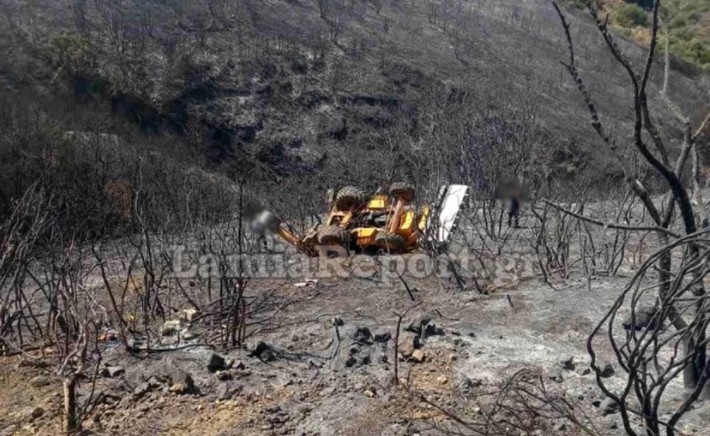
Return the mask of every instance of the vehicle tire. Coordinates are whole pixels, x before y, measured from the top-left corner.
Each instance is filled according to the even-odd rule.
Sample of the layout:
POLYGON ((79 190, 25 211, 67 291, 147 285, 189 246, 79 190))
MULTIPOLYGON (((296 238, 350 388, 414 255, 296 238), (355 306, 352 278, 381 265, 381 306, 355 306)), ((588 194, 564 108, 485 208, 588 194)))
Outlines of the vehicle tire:
POLYGON ((398 234, 394 233, 386 232, 379 232, 375 238, 375 242, 381 247, 391 252, 401 252, 405 250, 406 242, 404 238, 398 234))
POLYGON ((321 245, 344 245, 347 241, 348 237, 348 233, 343 229, 337 226, 327 226, 318 232, 318 243, 321 245))
POLYGON ((396 182, 391 184, 389 192, 390 192, 390 195, 400 200, 400 198, 406 202, 410 202, 414 200, 415 196, 415 190, 413 186, 407 183, 401 182, 396 182))
POLYGON ((367 194, 359 188, 351 186, 346 186, 338 191, 335 200, 336 207, 340 210, 346 210, 360 206, 367 201, 367 194))

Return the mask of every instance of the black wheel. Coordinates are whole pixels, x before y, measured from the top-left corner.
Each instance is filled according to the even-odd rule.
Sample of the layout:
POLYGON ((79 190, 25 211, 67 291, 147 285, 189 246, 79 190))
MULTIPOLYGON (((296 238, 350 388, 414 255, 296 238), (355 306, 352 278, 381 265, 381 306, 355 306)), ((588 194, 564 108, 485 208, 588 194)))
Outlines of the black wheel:
POLYGON ((404 238, 398 234, 386 232, 379 232, 375 238, 375 242, 381 247, 385 249, 390 252, 400 252, 405 250, 406 242, 404 238))
POLYGON ((401 199, 406 202, 410 202, 414 200, 415 196, 415 190, 413 186, 407 183, 401 182, 396 182, 391 184, 390 189, 390 195, 398 199, 402 198, 401 199))
POLYGON ((359 188, 351 186, 347 186, 341 189, 340 189, 336 196, 335 201, 336 207, 340 210, 346 210, 360 206, 367 201, 367 194, 359 188))
POLYGON ((347 241, 348 237, 348 233, 343 229, 337 226, 327 226, 318 232, 318 243, 321 245, 344 245, 347 241))

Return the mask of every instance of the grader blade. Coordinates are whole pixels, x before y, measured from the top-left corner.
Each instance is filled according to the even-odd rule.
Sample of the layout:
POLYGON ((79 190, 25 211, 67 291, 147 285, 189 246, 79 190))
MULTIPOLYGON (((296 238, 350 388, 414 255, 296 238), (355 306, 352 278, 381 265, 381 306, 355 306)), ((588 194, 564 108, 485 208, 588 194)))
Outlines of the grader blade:
POLYGON ((448 185, 440 188, 433 212, 430 218, 428 228, 430 236, 441 244, 447 244, 450 242, 452 233, 457 229, 459 222, 462 210, 466 207, 469 193, 469 186, 463 185, 448 185))

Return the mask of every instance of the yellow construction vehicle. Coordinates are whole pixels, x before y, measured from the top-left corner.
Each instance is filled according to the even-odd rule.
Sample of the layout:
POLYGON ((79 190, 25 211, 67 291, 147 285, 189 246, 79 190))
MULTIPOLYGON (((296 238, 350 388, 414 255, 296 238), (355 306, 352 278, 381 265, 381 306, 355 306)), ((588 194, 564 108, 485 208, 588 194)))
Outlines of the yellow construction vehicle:
POLYGON ((373 254, 380 252, 401 253, 411 251, 419 247, 422 240, 428 234, 436 239, 447 239, 456 223, 458 215, 467 195, 468 187, 457 185, 442 188, 439 194, 436 211, 450 210, 455 213, 449 213, 445 223, 441 221, 441 215, 437 215, 436 220, 431 219, 431 209, 427 204, 419 207, 414 203, 415 189, 406 183, 393 183, 387 193, 379 191, 370 197, 362 190, 350 186, 340 189, 337 194, 329 193, 330 211, 322 225, 314 226, 302 237, 293 232, 283 221, 268 211, 262 211, 255 221, 258 231, 268 230, 275 233, 302 252, 310 256, 318 256, 328 251, 328 247, 340 247, 351 252, 373 254), (448 230, 442 234, 440 227, 443 223, 448 230), (451 187, 465 188, 457 191, 455 196, 451 187), (437 223, 437 230, 433 231, 432 222, 437 223), (450 207, 453 200, 455 208, 450 207))

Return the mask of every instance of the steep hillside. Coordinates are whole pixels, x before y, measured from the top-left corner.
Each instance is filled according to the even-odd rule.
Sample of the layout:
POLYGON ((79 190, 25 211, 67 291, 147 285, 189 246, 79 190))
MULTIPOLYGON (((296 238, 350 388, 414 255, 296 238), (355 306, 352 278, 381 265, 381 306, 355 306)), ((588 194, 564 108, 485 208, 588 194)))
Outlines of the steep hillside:
MULTIPOLYGON (((706 72, 710 71, 710 3, 706 0, 669 0, 663 2, 661 12, 663 27, 660 39, 663 44, 668 40, 671 53, 681 59, 699 67, 706 72)), ((610 17, 615 28, 624 35, 644 44, 650 39, 651 11, 653 0, 604 0, 603 4, 610 17)), ((579 7, 583 7, 583 0, 572 0, 579 7)))
MULTIPOLYGON (((581 99, 560 61, 566 59, 566 47, 557 18, 548 0, 407 1, 403 0, 344 1, 271 0, 77 1, 30 2, 15 0, 6 3, 1 40, 8 55, 0 63, 0 76, 7 89, 32 93, 52 100, 55 116, 69 118, 77 106, 131 120, 144 134, 176 141, 175 150, 197 149, 212 167, 223 169, 233 176, 254 168, 267 180, 280 180, 282 176, 327 177, 356 182, 388 177, 414 178, 426 168, 429 183, 453 178, 473 184, 469 161, 455 162, 450 150, 474 147, 483 140, 476 133, 489 129, 499 143, 524 130, 527 139, 547 150, 550 176, 565 180, 585 173, 599 181, 614 175, 591 128, 581 99)), ((569 10, 582 71, 604 117, 608 119, 622 144, 630 127, 629 90, 624 72, 616 65, 583 11, 569 10)), ((687 68, 671 74, 670 97, 696 118, 708 106, 708 78, 687 68)), ((663 132, 678 133, 668 109, 657 97, 662 71, 660 63, 654 70, 652 89, 663 132)), ((644 49, 623 40, 621 44, 637 63, 643 58, 644 49)))

